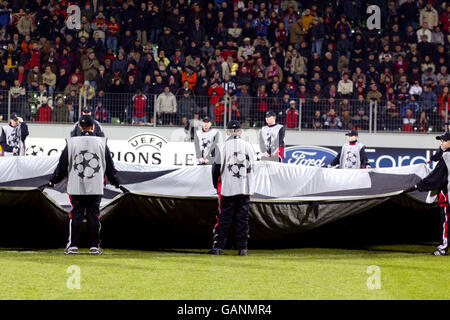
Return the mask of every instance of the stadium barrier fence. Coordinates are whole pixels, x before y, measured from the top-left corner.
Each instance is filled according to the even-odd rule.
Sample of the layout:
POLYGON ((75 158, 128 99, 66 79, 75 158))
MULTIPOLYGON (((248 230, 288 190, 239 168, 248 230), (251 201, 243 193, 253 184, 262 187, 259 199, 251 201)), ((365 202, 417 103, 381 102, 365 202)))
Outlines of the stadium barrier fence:
POLYGON ((254 97, 246 95, 234 96, 198 96, 185 89, 175 93, 147 94, 118 93, 88 90, 65 92, 29 91, 11 90, 0 91, 0 119, 10 118, 11 113, 16 113, 28 122, 61 123, 73 123, 77 121, 84 107, 89 107, 95 119, 99 122, 120 125, 170 126, 187 128, 198 125, 202 118, 206 116, 210 117, 215 127, 224 128, 229 120, 240 120, 244 128, 261 127, 265 124, 265 113, 272 109, 277 115, 277 121, 292 130, 347 130, 354 129, 364 132, 438 132, 445 131, 445 123, 449 122, 448 103, 413 100, 376 100, 341 98, 318 99, 304 98, 289 98, 278 96, 260 96, 254 97))

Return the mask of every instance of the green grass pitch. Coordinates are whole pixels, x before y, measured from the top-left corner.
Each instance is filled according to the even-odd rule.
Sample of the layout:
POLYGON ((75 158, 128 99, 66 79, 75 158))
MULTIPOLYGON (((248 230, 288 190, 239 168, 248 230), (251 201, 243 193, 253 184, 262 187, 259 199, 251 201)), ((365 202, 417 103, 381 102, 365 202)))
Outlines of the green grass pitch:
POLYGON ((269 250, 249 250, 249 257, 237 257, 236 251, 226 250, 224 256, 208 256, 205 250, 141 251, 105 249, 102 256, 89 256, 86 249, 76 256, 67 256, 60 250, 39 250, 29 251, 10 249, 0 249, 0 299, 215 299, 409 299, 450 299, 450 257, 435 257, 430 254, 434 249, 433 244, 422 245, 380 246, 361 249, 335 249, 313 248, 269 250), (69 267, 76 265, 80 271, 80 289, 70 289, 75 273, 67 273, 69 267), (378 272, 368 273, 368 266, 376 266, 378 272), (374 288, 372 284, 379 284, 380 288, 374 288))

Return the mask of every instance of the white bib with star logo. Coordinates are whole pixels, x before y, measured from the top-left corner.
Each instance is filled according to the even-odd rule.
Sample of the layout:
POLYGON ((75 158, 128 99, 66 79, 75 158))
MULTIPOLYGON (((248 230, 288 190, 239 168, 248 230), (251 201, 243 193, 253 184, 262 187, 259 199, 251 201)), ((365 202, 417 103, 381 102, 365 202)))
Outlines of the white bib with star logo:
POLYGON ((68 178, 67 193, 70 195, 103 195, 104 176, 106 168, 105 152, 106 148, 106 138, 94 136, 78 136, 67 139, 68 151, 68 178))
POLYGON ((221 193, 223 196, 246 195, 250 195, 254 193, 253 173, 254 171, 254 157, 255 153, 251 144, 243 140, 238 136, 232 136, 226 140, 224 144, 220 148, 216 155, 215 161, 217 164, 221 164, 221 193))
POLYGON ((357 169, 361 168, 360 150, 365 146, 357 141, 354 145, 348 144, 350 143, 345 144, 342 148, 340 162, 340 168, 345 169, 357 169))

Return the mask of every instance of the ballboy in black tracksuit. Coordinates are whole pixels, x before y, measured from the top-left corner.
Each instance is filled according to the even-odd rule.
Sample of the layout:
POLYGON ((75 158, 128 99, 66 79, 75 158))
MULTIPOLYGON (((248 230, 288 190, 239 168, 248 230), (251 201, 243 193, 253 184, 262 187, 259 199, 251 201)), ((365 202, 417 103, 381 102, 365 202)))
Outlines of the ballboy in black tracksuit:
POLYGON ((285 157, 284 149, 285 147, 285 126, 276 123, 276 114, 272 111, 268 111, 266 114, 266 121, 267 125, 262 128, 260 132, 260 149, 262 156, 261 160, 266 160, 271 161, 282 162, 285 157))
POLYGON ((358 141, 358 133, 356 130, 352 130, 345 134, 348 138, 349 142, 343 145, 341 150, 334 159, 328 167, 339 165, 340 169, 349 169, 370 168, 370 165, 368 163, 368 159, 367 154, 365 150, 365 145, 359 142, 358 141))
POLYGON ((448 255, 448 231, 449 215, 448 182, 448 178, 450 162, 450 132, 447 132, 441 136, 436 137, 436 139, 441 140, 441 148, 436 154, 431 157, 431 160, 438 161, 438 163, 431 173, 423 179, 415 186, 407 191, 412 191, 416 189, 420 191, 426 191, 439 190, 438 200, 440 207, 441 224, 440 233, 440 243, 433 255, 439 256, 448 255))
POLYGON ((217 150, 212 167, 212 173, 213 185, 217 189, 219 197, 219 214, 217 218, 217 223, 214 228, 214 236, 212 249, 210 253, 217 255, 221 255, 226 243, 228 231, 233 221, 235 222, 237 246, 239 250, 239 256, 247 256, 247 246, 249 233, 248 216, 250 204, 250 197, 254 191, 253 172, 254 174, 254 151, 252 145, 241 138, 242 132, 241 126, 239 122, 235 120, 231 120, 228 124, 226 133, 228 137, 226 141, 217 150))
POLYGON ((119 188, 120 184, 116 170, 104 137, 98 137, 94 135, 94 122, 90 115, 82 115, 79 122, 79 128, 81 131, 81 136, 72 137, 67 140, 67 144, 60 157, 58 165, 49 181, 51 187, 60 182, 66 177, 68 178, 67 187, 67 192, 70 196, 71 202, 73 208, 70 214, 70 230, 69 241, 64 252, 67 254, 77 254, 80 243, 80 238, 81 228, 85 211, 89 230, 90 254, 101 254, 100 241, 99 237, 100 229, 100 203, 103 195, 104 179, 105 173, 110 183, 119 188))

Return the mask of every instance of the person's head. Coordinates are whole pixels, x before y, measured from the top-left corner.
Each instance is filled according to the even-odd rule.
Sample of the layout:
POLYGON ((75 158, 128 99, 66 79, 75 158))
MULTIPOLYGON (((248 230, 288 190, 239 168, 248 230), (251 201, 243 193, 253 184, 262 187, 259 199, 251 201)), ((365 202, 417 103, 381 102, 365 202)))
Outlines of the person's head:
POLYGON ((209 117, 204 117, 202 123, 202 127, 203 131, 207 131, 211 128, 212 124, 212 123, 209 117))
POLYGON ((91 109, 88 107, 84 107, 81 112, 82 115, 89 115, 89 117, 92 113, 91 109))
POLYGON ((274 125, 276 122, 276 116, 275 112, 271 111, 268 111, 266 114, 265 118, 266 122, 269 126, 274 125))
POLYGON ((58 105, 62 105, 64 102, 64 100, 62 96, 60 95, 59 94, 56 98, 56 104, 58 105))
POLYGON ((349 142, 353 142, 357 140, 358 138, 358 132, 356 130, 352 130, 345 134, 348 138, 349 142))
POLYGON ((17 114, 13 113, 13 115, 12 113, 9 121, 10 125, 10 126, 15 127, 16 127, 20 124, 19 117, 17 114))
POLYGON ((296 109, 296 104, 295 100, 291 100, 289 103, 289 108, 292 109, 296 109))
POLYGON ((235 120, 231 120, 227 125, 226 134, 228 136, 239 135, 239 137, 243 133, 241 125, 239 121, 235 120))

